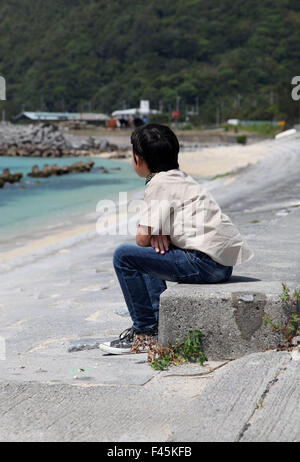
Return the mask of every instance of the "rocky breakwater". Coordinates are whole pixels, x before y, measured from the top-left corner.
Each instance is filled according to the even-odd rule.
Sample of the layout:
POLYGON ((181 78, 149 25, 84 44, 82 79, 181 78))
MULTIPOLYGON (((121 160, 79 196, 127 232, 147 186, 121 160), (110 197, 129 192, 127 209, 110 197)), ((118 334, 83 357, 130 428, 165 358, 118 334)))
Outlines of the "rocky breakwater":
POLYGON ((63 134, 63 133, 57 126, 50 123, 44 123, 36 125, 20 126, 10 124, 0 128, 0 155, 11 156, 46 157, 83 156, 107 152, 117 151, 118 147, 104 139, 96 140, 93 136, 86 139, 78 138, 63 134))
POLYGON ((20 181, 20 180, 23 176, 23 174, 19 172, 15 173, 11 173, 9 169, 7 168, 5 168, 0 175, 0 188, 1 188, 6 184, 4 183, 8 183, 12 184, 20 181))
POLYGON ((37 165, 32 166, 32 171, 26 175, 35 178, 46 178, 53 175, 58 176, 71 173, 83 173, 88 172, 92 169, 94 165, 94 161, 84 162, 83 161, 74 163, 69 166, 66 165, 60 168, 57 164, 51 165, 45 164, 41 171, 37 165))

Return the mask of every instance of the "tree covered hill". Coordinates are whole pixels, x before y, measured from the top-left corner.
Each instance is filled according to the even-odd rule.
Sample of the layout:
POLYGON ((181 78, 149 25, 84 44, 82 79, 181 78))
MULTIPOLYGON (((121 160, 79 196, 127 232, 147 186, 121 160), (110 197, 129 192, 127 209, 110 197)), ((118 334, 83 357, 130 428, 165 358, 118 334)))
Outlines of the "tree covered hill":
POLYGON ((235 116, 261 119, 286 118, 294 121, 299 115, 299 102, 292 102, 291 95, 291 77, 300 74, 300 0, 217 0, 213 2, 201 0, 50 0, 0 0, 0 72, 7 80, 7 102, 1 104, 10 116, 22 110, 94 110, 108 112, 124 106, 136 106, 140 99, 150 99, 152 107, 162 107, 166 112, 174 108, 177 100, 181 110, 198 106, 203 121, 214 121, 218 110, 221 117, 235 116))

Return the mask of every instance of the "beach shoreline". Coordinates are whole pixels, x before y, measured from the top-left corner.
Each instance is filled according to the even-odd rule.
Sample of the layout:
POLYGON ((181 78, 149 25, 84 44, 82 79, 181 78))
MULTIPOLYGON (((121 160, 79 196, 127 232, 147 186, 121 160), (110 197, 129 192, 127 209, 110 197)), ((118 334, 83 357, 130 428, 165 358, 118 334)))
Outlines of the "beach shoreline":
MULTIPOLYGON (((29 238, 26 244, 14 248, 10 248, 5 251, 0 253, 0 271, 17 266, 22 265, 29 261, 54 253, 62 253, 67 249, 82 241, 96 237, 97 235, 101 236, 101 227, 98 223, 100 216, 95 209, 93 213, 76 215, 76 220, 67 224, 61 224, 56 227, 55 225, 51 226, 51 230, 44 229, 38 236, 29 238), (83 221, 83 224, 78 224, 83 221)), ((116 210, 122 209, 116 216, 113 212, 106 215, 105 223, 102 227, 108 230, 117 224, 119 227, 124 221, 127 225, 129 219, 137 218, 137 215, 122 212, 123 208, 126 204, 105 197, 104 202, 111 201, 116 205, 116 210)), ((143 198, 143 189, 138 188, 126 192, 128 198, 127 203, 132 200, 143 198)), ((22 236, 23 241, 25 236, 22 236)))

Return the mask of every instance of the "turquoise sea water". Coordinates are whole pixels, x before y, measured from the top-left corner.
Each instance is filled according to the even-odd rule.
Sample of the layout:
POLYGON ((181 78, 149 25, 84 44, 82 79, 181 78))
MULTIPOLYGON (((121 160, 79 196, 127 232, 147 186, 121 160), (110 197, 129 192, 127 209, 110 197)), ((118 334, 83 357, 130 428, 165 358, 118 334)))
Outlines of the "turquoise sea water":
POLYGON ((138 177, 132 169, 130 162, 109 159, 91 158, 57 158, 53 159, 37 158, 8 157, 2 156, 0 160, 0 169, 9 168, 12 173, 20 172, 24 175, 20 184, 6 184, 0 191, 0 250, 9 247, 8 243, 16 242, 24 236, 44 235, 46 231, 74 223, 85 224, 84 217, 91 217, 95 212, 98 201, 107 198, 117 200, 119 191, 132 191, 143 188, 144 180, 138 177), (70 165, 81 160, 85 161, 92 160, 96 163, 90 173, 69 174, 56 177, 40 178, 32 178, 25 175, 30 172, 33 165, 38 165, 41 169, 44 164, 70 165), (98 168, 100 166, 107 168, 110 172, 105 174, 98 168), (120 170, 113 169, 120 166, 120 170))

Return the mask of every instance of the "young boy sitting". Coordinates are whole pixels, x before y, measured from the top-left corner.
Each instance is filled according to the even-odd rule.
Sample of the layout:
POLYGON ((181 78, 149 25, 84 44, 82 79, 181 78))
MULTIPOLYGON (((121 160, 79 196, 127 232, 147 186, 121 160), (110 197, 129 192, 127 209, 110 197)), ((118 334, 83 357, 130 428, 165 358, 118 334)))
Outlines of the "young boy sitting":
POLYGON ((145 207, 140 218, 136 236, 136 244, 122 244, 115 250, 113 263, 133 324, 121 334, 118 339, 100 345, 100 349, 108 353, 117 354, 130 353, 135 335, 143 334, 156 338, 158 334, 159 302, 161 293, 166 289, 166 280, 182 283, 219 283, 228 281, 232 273, 232 266, 248 261, 253 255, 245 245, 237 229, 222 211, 213 198, 197 181, 179 169, 178 160, 179 144, 177 138, 169 127, 156 124, 148 124, 135 129, 130 139, 133 146, 132 165, 138 176, 147 178, 144 199, 145 207))

